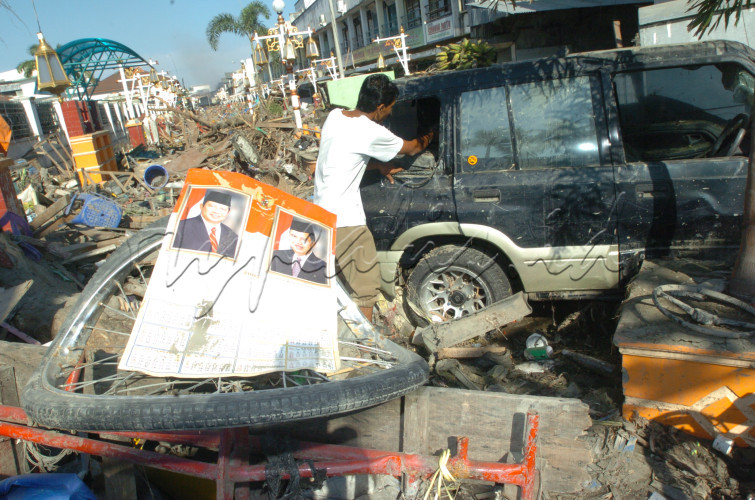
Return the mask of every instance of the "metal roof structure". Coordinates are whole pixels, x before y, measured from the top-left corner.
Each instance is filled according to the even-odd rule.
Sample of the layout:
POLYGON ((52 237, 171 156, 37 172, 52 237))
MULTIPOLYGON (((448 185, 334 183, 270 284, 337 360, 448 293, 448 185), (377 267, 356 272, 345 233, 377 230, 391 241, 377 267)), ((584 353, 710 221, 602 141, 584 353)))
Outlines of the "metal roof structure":
POLYGON ((72 41, 60 47, 57 51, 64 69, 71 82, 71 86, 67 92, 69 96, 76 94, 80 100, 89 100, 105 70, 123 68, 150 64, 133 50, 117 41, 101 38, 86 38, 72 41))

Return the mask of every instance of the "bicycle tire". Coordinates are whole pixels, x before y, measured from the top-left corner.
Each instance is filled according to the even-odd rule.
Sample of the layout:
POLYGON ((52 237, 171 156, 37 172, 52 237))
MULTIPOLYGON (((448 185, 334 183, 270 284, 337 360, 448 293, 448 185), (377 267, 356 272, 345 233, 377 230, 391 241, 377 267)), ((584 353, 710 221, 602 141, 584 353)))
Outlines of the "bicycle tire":
MULTIPOLYGON (((141 274, 145 268, 140 267, 139 259, 155 254, 165 233, 164 222, 157 227, 148 228, 133 235, 109 257, 88 283, 23 392, 22 404, 29 417, 36 423, 48 427, 87 431, 159 431, 211 429, 241 426, 263 426, 337 414, 372 406, 401 396, 427 382, 429 369, 424 359, 384 338, 380 338, 380 348, 390 353, 396 366, 364 375, 324 383, 238 392, 188 394, 130 395, 85 394, 82 389, 75 391, 65 390, 65 382, 73 372, 95 371, 96 366, 80 365, 87 347, 106 307, 106 302, 114 299, 114 289, 124 290, 118 282, 127 280, 133 266, 141 274)), ((183 382, 178 379, 160 382, 166 387, 183 382)), ((96 390, 97 382, 92 382, 90 391, 96 390)))

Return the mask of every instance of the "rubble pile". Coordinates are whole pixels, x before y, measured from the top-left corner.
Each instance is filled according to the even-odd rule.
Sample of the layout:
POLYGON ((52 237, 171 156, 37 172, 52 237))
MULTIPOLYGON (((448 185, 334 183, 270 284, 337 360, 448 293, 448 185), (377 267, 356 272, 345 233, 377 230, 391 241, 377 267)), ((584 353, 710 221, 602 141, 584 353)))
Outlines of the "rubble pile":
MULTIPOLYGON (((291 116, 281 116, 281 108, 269 105, 260 106, 253 116, 239 106, 219 106, 203 109, 200 114, 177 109, 157 119, 160 142, 152 147, 123 145, 115 155, 118 171, 77 169, 72 152, 62 135, 53 134, 40 141, 10 170, 13 184, 22 201, 27 220, 18 222, 13 231, 0 234, 0 280, 6 289, 31 279, 34 283, 11 315, 4 319, 12 327, 43 343, 51 340, 67 309, 104 259, 134 233, 169 215, 181 190, 186 172, 191 168, 240 172, 301 198, 308 199, 313 191, 312 176, 317 153, 317 142, 314 136, 297 131, 291 116)), ((315 121, 325 116, 311 109, 303 114, 306 122, 316 131, 315 121)), ((1 339, 19 340, 5 329, 1 339)))

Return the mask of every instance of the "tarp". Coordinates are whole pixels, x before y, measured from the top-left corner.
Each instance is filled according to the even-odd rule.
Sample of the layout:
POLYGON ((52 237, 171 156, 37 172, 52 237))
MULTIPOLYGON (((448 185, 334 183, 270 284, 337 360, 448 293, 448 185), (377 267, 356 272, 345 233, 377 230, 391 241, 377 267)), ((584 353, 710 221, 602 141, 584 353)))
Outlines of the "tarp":
MULTIPOLYGON (((352 109, 356 108, 359 92, 364 79, 371 75, 364 74, 328 81, 327 85, 329 100, 331 105, 352 109)), ((387 75, 391 80, 395 78, 393 70, 380 73, 387 75)))

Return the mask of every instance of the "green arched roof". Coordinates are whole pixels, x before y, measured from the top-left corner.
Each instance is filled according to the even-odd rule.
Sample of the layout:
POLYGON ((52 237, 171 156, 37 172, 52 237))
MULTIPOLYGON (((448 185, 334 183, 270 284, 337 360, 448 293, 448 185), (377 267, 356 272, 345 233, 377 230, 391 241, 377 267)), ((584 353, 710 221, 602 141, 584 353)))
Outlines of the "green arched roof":
POLYGON ((127 46, 112 40, 100 38, 88 38, 75 40, 64 45, 56 50, 72 85, 68 90, 69 94, 77 94, 80 100, 89 100, 104 71, 108 69, 115 69, 120 67, 141 66, 149 63, 127 46))

